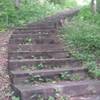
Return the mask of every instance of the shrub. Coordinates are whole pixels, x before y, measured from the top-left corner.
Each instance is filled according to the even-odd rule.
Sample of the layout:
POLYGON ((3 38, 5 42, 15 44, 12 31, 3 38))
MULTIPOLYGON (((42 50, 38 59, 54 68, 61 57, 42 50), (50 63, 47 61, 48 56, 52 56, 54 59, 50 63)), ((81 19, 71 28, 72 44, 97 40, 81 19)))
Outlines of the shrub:
POLYGON ((87 68, 88 66, 88 71, 91 76, 91 77, 96 78, 100 78, 100 69, 98 69, 98 65, 96 64, 96 60, 100 59, 100 32, 99 34, 100 30, 100 19, 99 21, 100 17, 100 14, 98 14, 94 16, 93 16, 91 12, 88 8, 84 8, 84 9, 81 10, 83 11, 80 11, 79 15, 74 18, 73 17, 73 21, 65 26, 66 27, 63 27, 61 31, 63 39, 64 39, 65 43, 69 48, 66 48, 72 53, 74 57, 78 59, 83 59, 81 60, 85 61, 87 68))
POLYGON ((66 8, 71 7, 77 6, 77 4, 75 0, 48 0, 49 2, 53 2, 54 4, 58 4, 62 7, 65 8, 63 7, 68 7, 66 8))
POLYGON ((87 22, 91 24, 92 22, 92 24, 100 26, 100 14, 98 13, 95 15, 94 16, 91 10, 90 9, 92 8, 85 6, 87 7, 83 7, 80 12, 76 18, 77 20, 84 21, 89 21, 87 22))
POLYGON ((100 33, 100 29, 97 25, 91 24, 90 26, 90 23, 83 21, 85 22, 79 21, 75 21, 73 22, 69 25, 67 25, 67 26, 63 28, 64 38, 64 39, 67 44, 68 42, 70 46, 72 46, 78 50, 78 52, 88 55, 90 54, 91 55, 95 54, 94 55, 99 57, 100 55, 100 50, 99 52, 100 48, 100 36, 99 31, 100 33))

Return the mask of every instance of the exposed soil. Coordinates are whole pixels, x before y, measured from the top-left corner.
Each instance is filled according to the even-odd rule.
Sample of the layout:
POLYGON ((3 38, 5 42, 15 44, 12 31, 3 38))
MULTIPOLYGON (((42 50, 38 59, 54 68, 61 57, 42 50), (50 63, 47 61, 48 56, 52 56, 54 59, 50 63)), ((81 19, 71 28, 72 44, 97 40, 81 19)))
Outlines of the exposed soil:
POLYGON ((6 54, 8 54, 7 49, 7 45, 9 38, 11 34, 12 33, 8 32, 3 33, 5 32, 1 33, 0 31, 0 100, 10 100, 9 97, 10 92, 10 88, 9 84, 10 86, 9 75, 6 73, 8 73, 7 66, 8 66, 7 62, 8 58, 7 60, 8 55, 6 54))

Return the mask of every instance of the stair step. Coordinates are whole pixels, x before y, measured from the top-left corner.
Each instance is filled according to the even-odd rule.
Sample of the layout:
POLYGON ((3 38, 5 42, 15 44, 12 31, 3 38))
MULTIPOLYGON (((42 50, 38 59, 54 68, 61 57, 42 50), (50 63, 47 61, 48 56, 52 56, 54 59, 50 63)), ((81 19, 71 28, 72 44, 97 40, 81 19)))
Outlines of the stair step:
POLYGON ((48 26, 44 26, 40 25, 42 26, 36 26, 24 27, 16 27, 16 30, 20 30, 18 31, 23 30, 30 30, 41 29, 41 30, 44 29, 54 29, 55 28, 54 25, 49 25, 51 26, 46 25, 48 26))
POLYGON ((25 32, 21 31, 22 32, 18 31, 14 31, 11 37, 19 37, 17 36, 21 37, 28 36, 26 35, 34 37, 35 36, 46 36, 57 35, 57 31, 53 30, 54 31, 41 31, 43 32, 39 31, 30 31, 32 32, 24 31, 25 32))
POLYGON ((16 44, 17 45, 12 44, 8 45, 9 52, 10 51, 27 51, 25 50, 30 51, 35 51, 33 52, 38 51, 43 51, 52 50, 56 50, 65 49, 63 46, 63 45, 56 43, 58 44, 37 44, 33 43, 35 44, 20 44, 22 45, 18 44, 20 45, 16 44))
POLYGON ((57 35, 57 31, 53 30, 55 31, 49 31, 45 30, 47 31, 14 31, 12 35, 13 36, 22 36, 27 35, 32 36, 30 35, 35 36, 44 36, 57 35))
MULTIPOLYGON (((48 70, 43 69, 45 70, 39 70, 29 71, 25 70, 21 71, 23 70, 17 71, 19 70, 15 71, 11 71, 11 76, 13 79, 12 78, 12 83, 17 84, 27 84, 26 80, 27 81, 28 81, 28 83, 33 83, 31 82, 29 82, 29 81, 28 78, 32 76, 37 76, 37 75, 43 79, 51 79, 53 81, 57 81, 55 80, 60 81, 61 81, 60 76, 61 74, 66 72, 66 74, 67 72, 69 76, 70 75, 69 79, 63 79, 66 80, 71 81, 76 80, 77 80, 77 81, 86 79, 88 77, 86 73, 87 71, 88 70, 84 67, 78 67, 74 68, 59 68, 48 70), (57 80, 57 78, 58 76, 59 80, 57 80), (56 79, 54 78, 55 76, 56 78, 56 79)), ((41 83, 45 83, 41 81, 41 82, 36 81, 39 82, 36 84, 41 83)))
POLYGON ((17 39, 19 40, 28 38, 35 39, 39 39, 39 38, 43 39, 41 38, 46 39, 53 39, 57 38, 59 40, 60 37, 58 37, 60 36, 55 34, 57 33, 51 34, 53 33, 47 33, 43 34, 45 33, 41 34, 43 33, 39 34, 37 33, 35 34, 29 33, 26 33, 22 34, 13 34, 10 39, 10 41, 14 39, 18 40, 17 39))
POLYGON ((47 70, 49 69, 41 70, 28 71, 22 70, 24 71, 19 70, 21 71, 15 70, 17 71, 11 71, 12 74, 18 77, 19 76, 28 75, 32 74, 36 75, 39 74, 43 76, 49 75, 53 75, 54 73, 54 75, 60 73, 60 72, 69 71, 73 72, 76 71, 74 72, 80 71, 84 71, 88 69, 84 67, 74 67, 76 68, 72 67, 64 67, 66 68, 61 68, 51 69, 47 70))
POLYGON ((71 100, 100 100, 100 92, 99 94, 93 95, 87 95, 83 96, 85 95, 81 96, 75 97, 70 97, 71 100))
POLYGON ((15 38, 13 39, 20 38, 28 38, 26 37, 36 38, 40 36, 42 36, 46 38, 50 36, 54 36, 56 35, 48 34, 49 33, 43 34, 38 34, 37 32, 35 33, 30 33, 26 32, 26 33, 12 34, 10 39, 11 39, 15 38))
POLYGON ((43 95, 45 99, 43 100, 47 100, 48 96, 54 96, 56 90, 60 92, 61 94, 65 94, 69 96, 75 96, 84 95, 88 94, 87 95, 91 94, 91 95, 100 93, 100 81, 98 80, 86 80, 84 81, 80 81, 66 82, 62 82, 54 84, 54 83, 43 84, 35 85, 14 85, 13 87, 16 91, 16 92, 20 93, 21 97, 21 100, 36 100, 36 98, 31 98, 35 95, 43 95))
POLYGON ((80 61, 75 59, 75 58, 65 58, 61 59, 25 59, 17 60, 19 59, 9 60, 10 63, 17 63, 30 62, 59 62, 72 61, 80 61))
POLYGON ((54 58, 57 59, 64 58, 68 58, 72 55, 70 53, 66 52, 51 52, 53 53, 48 52, 46 53, 47 52, 43 53, 39 52, 41 53, 31 52, 25 52, 19 53, 15 52, 17 53, 9 53, 9 59, 29 59, 27 58, 36 59, 40 59, 42 57, 44 59, 54 58))
POLYGON ((47 27, 51 26, 55 26, 53 22, 42 22, 44 21, 37 23, 37 22, 33 24, 33 23, 28 24, 28 25, 25 26, 29 27, 45 27, 49 26, 47 27))
POLYGON ((36 54, 40 53, 38 54, 43 53, 55 53, 68 52, 67 50, 62 49, 59 49, 55 50, 50 50, 42 51, 44 50, 38 51, 40 50, 36 51, 9 51, 9 55, 12 54, 10 55, 17 54, 21 54, 32 53, 36 54))
POLYGON ((33 30, 15 30, 14 34, 24 33, 28 32, 29 33, 33 33, 36 32, 34 33, 39 32, 44 32, 55 33, 56 31, 56 29, 44 29, 46 30, 42 29, 35 29, 33 30))
POLYGON ((59 50, 57 51, 64 51, 66 49, 62 47, 60 48, 61 47, 57 48, 56 47, 52 48, 48 46, 48 48, 44 48, 46 47, 43 48, 43 46, 41 47, 37 46, 35 47, 31 47, 30 49, 30 46, 27 46, 23 47, 15 48, 13 49, 9 47, 9 51, 12 52, 23 52, 21 51, 26 52, 28 51, 36 53, 39 52, 46 52, 47 51, 48 52, 55 51, 59 50))
POLYGON ((49 36, 49 37, 53 36, 51 37, 58 36, 56 32, 55 33, 47 32, 23 32, 25 33, 17 32, 13 32, 15 33, 11 35, 11 38, 26 38, 28 36, 34 38, 40 36, 46 37, 45 38, 49 36))
POLYGON ((57 43, 55 44, 60 43, 62 42, 57 38, 59 37, 52 37, 46 38, 42 37, 32 38, 27 36, 26 38, 16 38, 10 39, 9 43, 12 44, 29 44, 40 43, 44 43, 48 44, 46 43, 50 44, 57 43))
POLYGON ((55 67, 57 67, 66 66, 64 65, 68 66, 77 67, 78 66, 82 66, 82 61, 81 60, 77 60, 73 58, 65 58, 61 59, 29 59, 15 60, 9 60, 8 62, 10 71, 11 70, 19 69, 23 66, 26 66, 31 69, 32 68, 36 68, 36 66, 39 66, 37 65, 42 64, 44 68, 50 68, 48 69, 55 67))

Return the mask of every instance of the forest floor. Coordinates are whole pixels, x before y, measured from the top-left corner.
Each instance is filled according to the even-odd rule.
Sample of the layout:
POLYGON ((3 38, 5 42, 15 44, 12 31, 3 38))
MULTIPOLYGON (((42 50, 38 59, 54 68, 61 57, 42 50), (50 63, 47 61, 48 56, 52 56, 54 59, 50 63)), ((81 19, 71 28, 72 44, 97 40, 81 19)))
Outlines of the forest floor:
POLYGON ((8 51, 7 47, 7 43, 8 45, 9 38, 11 34, 10 32, 4 32, 0 33, 0 100, 9 100, 10 90, 10 84, 8 72, 7 67, 8 63, 7 62, 8 58, 7 60, 8 57, 8 54, 7 49, 8 51))

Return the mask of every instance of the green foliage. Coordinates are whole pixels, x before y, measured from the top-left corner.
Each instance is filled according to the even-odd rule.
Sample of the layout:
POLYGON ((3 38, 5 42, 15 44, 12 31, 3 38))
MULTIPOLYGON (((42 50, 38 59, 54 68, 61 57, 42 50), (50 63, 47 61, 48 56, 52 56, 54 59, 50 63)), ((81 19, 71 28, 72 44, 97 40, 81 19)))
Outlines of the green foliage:
POLYGON ((49 95, 48 100, 55 100, 55 98, 51 96, 50 97, 49 95))
POLYGON ((4 31, 3 30, 8 28, 11 27, 19 26, 24 24, 28 22, 32 22, 43 19, 46 15, 47 16, 54 14, 56 12, 61 10, 62 8, 75 6, 77 4, 73 1, 75 0, 62 0, 64 1, 60 0, 43 0, 43 2, 40 1, 42 0, 22 0, 20 1, 20 5, 19 8, 16 8, 15 5, 15 0, 0 0, 0 31, 4 31))
POLYGON ((44 97, 42 95, 38 95, 37 98, 37 100, 44 100, 44 97))
POLYGON ((35 64, 35 67, 38 69, 43 69, 44 67, 43 63, 39 63, 41 64, 35 64))
POLYGON ((90 9, 86 7, 82 9, 78 15, 78 16, 74 17, 72 22, 67 25, 61 30, 62 36, 64 38, 65 42, 67 45, 68 47, 69 45, 69 50, 73 55, 75 57, 78 59, 81 59, 85 61, 87 66, 89 70, 89 72, 88 70, 90 76, 94 78, 98 78, 99 77, 100 79, 100 68, 99 70, 96 64, 96 60, 99 59, 100 59, 100 14, 93 15, 90 9))
POLYGON ((92 78, 100 78, 100 70, 97 66, 96 62, 92 61, 90 62, 87 63, 87 64, 89 76, 92 78))
POLYGON ((89 22, 85 21, 79 21, 77 20, 73 22, 62 30, 64 34, 64 37, 63 35, 65 42, 66 40, 68 45, 69 44, 72 48, 76 48, 76 49, 80 54, 76 56, 80 56, 83 58, 81 59, 88 57, 92 58, 95 57, 100 56, 100 33, 99 35, 100 30, 99 26, 95 24, 95 25, 91 23, 91 25, 89 22), (84 57, 82 55, 83 53, 84 57))
POLYGON ((61 72, 60 79, 63 80, 70 80, 71 78, 71 74, 70 76, 69 72, 63 72, 62 74, 61 72))
POLYGON ((75 74, 73 75, 72 73, 66 72, 64 72, 60 74, 60 79, 63 80, 71 80, 69 81, 78 80, 76 81, 81 80, 81 78, 79 74, 75 74))
POLYGON ((20 98, 15 96, 12 96, 12 100, 20 100, 20 98))
POLYGON ((95 78, 94 72, 96 68, 97 67, 95 62, 93 61, 89 62, 87 62, 88 72, 88 73, 91 78, 95 78))
POLYGON ((54 3, 56 4, 65 5, 63 4, 67 1, 65 0, 49 0, 49 1, 54 3))
POLYGON ((96 69, 94 72, 95 77, 100 79, 100 69, 96 69))
POLYGON ((30 44, 32 43, 32 38, 30 37, 26 37, 25 40, 26 45, 27 43, 30 44))
POLYGON ((54 4, 58 4, 62 7, 64 8, 65 7, 73 7, 77 5, 76 1, 74 0, 48 0, 49 2, 53 2, 54 4))
POLYGON ((77 5, 76 1, 74 0, 66 0, 65 3, 65 5, 63 6, 68 7, 76 7, 77 5))
POLYGON ((0 30, 4 29, 5 28, 19 25, 23 25, 25 23, 39 20, 46 16, 50 15, 57 11, 61 9, 59 5, 55 5, 52 3, 48 3, 50 2, 45 1, 45 3, 39 3, 39 0, 31 0, 27 1, 25 0, 21 0, 20 6, 19 9, 16 9, 14 2, 16 1, 10 0, 0 0, 0 30))
POLYGON ((28 79, 30 81, 28 82, 33 82, 34 83, 38 81, 39 82, 43 82, 45 80, 39 75, 30 75, 28 79))
POLYGON ((4 28, 8 26, 9 22, 13 23, 11 22, 15 23, 14 22, 13 18, 14 20, 16 16, 15 17, 16 13, 15 15, 15 9, 13 5, 13 2, 11 0, 7 1, 9 0, 0 0, 0 29, 4 27, 4 28))
POLYGON ((79 74, 74 74, 71 78, 71 80, 78 80, 76 81, 81 80, 81 78, 79 74))
POLYGON ((76 18, 77 19, 81 21, 87 21, 88 23, 92 23, 92 24, 100 26, 100 14, 98 13, 95 15, 94 16, 91 10, 90 9, 92 8, 87 7, 83 7, 85 8, 82 8, 80 12, 76 18))
POLYGON ((63 33, 65 33, 63 37, 64 37, 65 43, 69 44, 70 51, 72 52, 73 56, 77 58, 78 59, 84 59, 82 60, 87 61, 90 63, 88 64, 87 62, 86 66, 87 65, 89 69, 89 74, 92 78, 96 78, 100 77, 100 69, 99 71, 96 65, 96 62, 95 61, 100 58, 100 36, 99 31, 100 33, 100 28, 97 24, 93 24, 86 21, 76 21, 74 22, 67 26, 68 27, 63 29, 63 33))

